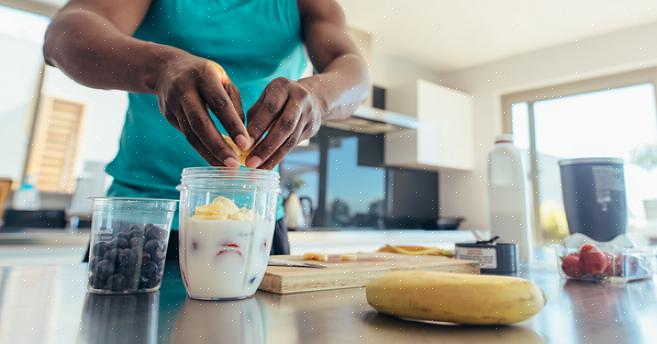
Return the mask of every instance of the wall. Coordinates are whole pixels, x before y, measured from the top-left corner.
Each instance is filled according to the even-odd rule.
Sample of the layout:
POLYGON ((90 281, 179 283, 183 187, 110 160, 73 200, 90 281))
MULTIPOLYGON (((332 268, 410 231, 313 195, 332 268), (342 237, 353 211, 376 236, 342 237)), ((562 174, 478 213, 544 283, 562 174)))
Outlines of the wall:
POLYGON ((590 38, 509 58, 475 67, 441 75, 443 85, 462 90, 474 96, 475 169, 471 172, 449 172, 440 174, 440 186, 441 214, 466 216, 467 220, 463 227, 474 228, 486 228, 488 224, 487 186, 486 175, 487 153, 492 146, 495 135, 502 132, 501 95, 513 92, 552 85, 646 67, 657 64, 657 45, 654 40, 657 35, 657 22, 600 36, 590 38))
POLYGON ((436 71, 392 55, 383 54, 377 53, 375 49, 371 58, 370 71, 373 83, 378 86, 389 88, 399 85, 404 85, 419 79, 423 79, 437 83, 441 82, 440 76, 436 71))
POLYGON ((127 97, 126 92, 101 90, 85 87, 74 82, 57 69, 48 67, 44 78, 43 93, 49 95, 84 102, 87 106, 80 141, 76 171, 81 172, 85 161, 101 161, 107 163, 113 158, 118 150, 118 141, 125 117, 125 111, 127 107, 127 97))
POLYGON ((0 177, 9 177, 15 180, 21 180, 29 138, 34 99, 33 95, 35 91, 41 67, 41 58, 37 53, 41 51, 40 43, 6 35, 0 34, 0 46, 9 47, 13 53, 0 55, 0 74, 2 78, 0 85, 0 92, 2 96, 0 104, 0 177))
POLYGON ((3 49, 0 55, 0 177, 9 177, 17 181, 21 180, 31 127, 35 101, 34 96, 41 69, 42 58, 41 49, 43 34, 49 21, 47 18, 6 7, 0 6, 0 45, 3 49))

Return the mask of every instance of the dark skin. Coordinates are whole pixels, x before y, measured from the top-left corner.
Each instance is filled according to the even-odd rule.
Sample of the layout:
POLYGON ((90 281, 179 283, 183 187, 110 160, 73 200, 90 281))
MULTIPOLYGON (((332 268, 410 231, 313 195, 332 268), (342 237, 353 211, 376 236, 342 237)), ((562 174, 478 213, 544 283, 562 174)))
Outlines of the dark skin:
POLYGON ((248 126, 244 127, 244 118, 239 91, 219 64, 190 54, 175 47, 143 41, 131 37, 145 16, 152 0, 72 0, 54 17, 45 37, 44 52, 47 63, 64 71, 69 77, 86 86, 105 89, 116 89, 157 95, 161 112, 173 126, 182 132, 190 143, 209 164, 216 166, 239 167, 239 161, 236 153, 228 145, 214 126, 206 109, 210 108, 226 129, 235 143, 244 151, 251 150, 246 165, 252 168, 272 169, 299 142, 315 135, 324 119, 338 119, 348 117, 366 97, 369 89, 369 77, 366 64, 347 35, 344 13, 335 0, 298 0, 304 42, 317 74, 300 80, 277 78, 270 83, 252 108, 248 109, 248 126), (263 138, 264 131, 270 132, 263 138))

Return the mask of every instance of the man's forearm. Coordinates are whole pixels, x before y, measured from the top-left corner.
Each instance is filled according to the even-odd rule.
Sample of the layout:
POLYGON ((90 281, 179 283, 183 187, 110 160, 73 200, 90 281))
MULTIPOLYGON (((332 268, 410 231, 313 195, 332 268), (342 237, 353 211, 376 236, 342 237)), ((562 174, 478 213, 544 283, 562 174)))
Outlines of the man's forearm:
POLYGON ((347 117, 352 114, 355 110, 364 100, 367 96, 369 91, 369 74, 364 60, 360 56, 353 54, 346 54, 335 59, 325 67, 323 71, 310 77, 300 80, 300 83, 307 87, 319 98, 320 104, 324 110, 324 120, 329 119, 339 119, 347 117))
POLYGON ((44 46, 44 54, 46 62, 57 67, 62 70, 70 77, 80 83, 94 88, 127 90, 132 92, 153 93, 159 72, 168 58, 185 52, 175 48, 143 41, 134 38, 121 32, 107 19, 102 16, 87 10, 69 9, 55 17, 46 34, 44 46))

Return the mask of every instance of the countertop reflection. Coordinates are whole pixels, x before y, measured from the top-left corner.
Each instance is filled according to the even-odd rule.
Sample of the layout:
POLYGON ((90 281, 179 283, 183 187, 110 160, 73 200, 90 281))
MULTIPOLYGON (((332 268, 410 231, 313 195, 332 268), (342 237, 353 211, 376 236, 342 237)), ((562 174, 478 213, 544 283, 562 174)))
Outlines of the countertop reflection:
POLYGON ((349 289, 282 296, 260 292, 253 298, 241 301, 215 302, 190 300, 186 297, 177 265, 168 264, 161 292, 156 293, 120 296, 91 295, 86 293, 86 265, 0 268, 0 343, 294 343, 506 343, 633 343, 648 342, 657 336, 657 299, 653 281, 631 283, 623 287, 567 282, 560 279, 551 261, 535 265, 523 275, 537 282, 546 292, 549 302, 545 309, 531 320, 515 326, 489 327, 469 327, 407 321, 377 314, 366 303, 363 289, 349 289))

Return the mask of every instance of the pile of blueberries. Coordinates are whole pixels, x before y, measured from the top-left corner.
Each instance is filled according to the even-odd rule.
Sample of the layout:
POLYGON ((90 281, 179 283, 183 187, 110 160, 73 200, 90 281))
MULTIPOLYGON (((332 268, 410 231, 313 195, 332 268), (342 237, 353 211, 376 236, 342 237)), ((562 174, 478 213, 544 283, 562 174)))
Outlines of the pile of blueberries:
POLYGON ((110 230, 112 234, 105 236, 99 236, 92 248, 89 266, 89 282, 91 287, 95 289, 106 290, 114 292, 123 292, 148 289, 158 286, 162 278, 166 255, 168 232, 155 224, 120 224, 116 230, 110 230))

